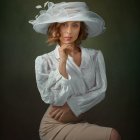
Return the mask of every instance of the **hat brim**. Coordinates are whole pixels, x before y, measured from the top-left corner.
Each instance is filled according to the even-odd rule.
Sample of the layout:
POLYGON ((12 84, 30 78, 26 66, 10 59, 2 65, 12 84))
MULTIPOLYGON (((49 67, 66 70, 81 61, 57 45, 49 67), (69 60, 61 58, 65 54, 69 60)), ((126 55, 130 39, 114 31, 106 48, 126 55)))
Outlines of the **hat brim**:
MULTIPOLYGON (((103 23, 98 21, 99 22, 87 21, 82 21, 86 24, 88 31, 87 29, 88 35, 88 37, 93 37, 98 35, 102 33, 103 33, 106 28, 105 28, 103 23)), ((50 24, 52 23, 56 23, 54 22, 50 22, 50 23, 46 22, 47 23, 43 23, 35 24, 33 27, 36 32, 43 34, 47 34, 47 31, 50 24)), ((62 21, 60 22, 58 23, 60 23, 64 22, 62 21)), ((73 20, 76 21, 80 21, 78 20, 73 20)), ((64 21, 65 23, 66 21, 66 20, 64 21)), ((72 21, 70 20, 68 20, 68 21, 72 21)))
POLYGON ((50 21, 47 14, 40 15, 36 20, 36 21, 33 25, 34 30, 39 33, 46 34, 47 34, 47 32, 48 28, 51 23, 57 23, 55 22, 61 23, 69 21, 80 21, 84 22, 87 26, 88 37, 93 37, 98 35, 104 32, 105 28, 105 23, 103 19, 97 14, 93 12, 89 11, 85 12, 81 14, 82 13, 73 16, 69 16, 58 18, 53 18, 53 21, 51 17, 50 19, 50 21), (49 20, 46 20, 47 19, 49 20))

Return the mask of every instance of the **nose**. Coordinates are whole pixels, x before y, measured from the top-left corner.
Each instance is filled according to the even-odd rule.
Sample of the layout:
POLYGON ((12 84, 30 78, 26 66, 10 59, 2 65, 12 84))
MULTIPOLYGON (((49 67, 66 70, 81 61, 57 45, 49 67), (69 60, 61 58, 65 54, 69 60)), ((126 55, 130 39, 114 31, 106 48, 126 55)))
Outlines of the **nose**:
POLYGON ((71 34, 72 32, 72 27, 70 26, 68 26, 66 30, 66 33, 71 34))

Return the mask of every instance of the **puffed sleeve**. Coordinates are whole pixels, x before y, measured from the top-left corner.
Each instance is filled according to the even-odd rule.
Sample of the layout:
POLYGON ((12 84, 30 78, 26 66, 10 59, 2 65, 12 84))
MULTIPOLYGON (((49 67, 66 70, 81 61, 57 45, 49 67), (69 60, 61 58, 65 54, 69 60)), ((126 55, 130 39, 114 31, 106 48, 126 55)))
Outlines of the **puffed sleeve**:
POLYGON ((46 103, 54 105, 61 106, 67 101, 67 99, 71 94, 71 87, 69 83, 70 75, 68 79, 64 78, 59 72, 58 68, 55 69, 55 68, 52 69, 49 64, 49 57, 46 56, 48 55, 44 55, 42 56, 38 56, 35 61, 35 68, 36 80, 37 86, 41 96, 42 100, 46 103))
POLYGON ((79 96, 74 95, 69 98, 67 102, 71 109, 74 113, 77 117, 78 116, 83 113, 87 111, 97 104, 102 100, 103 100, 105 96, 105 92, 107 87, 107 82, 105 69, 105 65, 103 56, 101 51, 98 51, 97 57, 96 60, 96 65, 95 69, 96 75, 96 85, 92 87, 92 88, 87 91, 87 93, 79 96))

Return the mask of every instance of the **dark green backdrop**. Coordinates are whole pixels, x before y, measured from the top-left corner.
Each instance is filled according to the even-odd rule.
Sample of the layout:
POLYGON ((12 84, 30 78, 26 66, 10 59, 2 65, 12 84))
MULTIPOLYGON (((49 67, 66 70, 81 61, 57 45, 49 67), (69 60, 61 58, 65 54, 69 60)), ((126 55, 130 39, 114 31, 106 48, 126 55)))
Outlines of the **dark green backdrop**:
MULTIPOLYGON (((39 4, 42 4, 46 1, 40 0, 23 0, 25 1, 17 0, 10 1, 6 0, 1 3, 1 56, 2 56, 1 61, 1 94, 2 113, 1 111, 2 123, 1 128, 2 128, 1 140, 39 140, 38 129, 40 121, 47 107, 47 106, 41 99, 36 86, 34 68, 34 61, 37 56, 47 52, 53 50, 55 46, 49 47, 45 44, 46 37, 33 31, 31 26, 27 21, 31 19, 39 12, 34 7, 39 4)), ((138 59, 140 42, 139 41, 139 17, 138 4, 136 0, 89 0, 87 3, 91 10, 95 11, 105 19, 107 29, 105 33, 97 37, 90 39, 83 43, 84 46, 102 50, 105 59, 107 72, 108 83, 108 87, 105 100, 90 111, 88 113, 87 118, 90 122, 100 124, 100 125, 111 126, 117 129, 122 136, 123 140, 135 140, 138 130, 138 115, 139 83, 138 85, 139 68, 138 59)), ((52 2, 58 2, 57 0, 52 2)))

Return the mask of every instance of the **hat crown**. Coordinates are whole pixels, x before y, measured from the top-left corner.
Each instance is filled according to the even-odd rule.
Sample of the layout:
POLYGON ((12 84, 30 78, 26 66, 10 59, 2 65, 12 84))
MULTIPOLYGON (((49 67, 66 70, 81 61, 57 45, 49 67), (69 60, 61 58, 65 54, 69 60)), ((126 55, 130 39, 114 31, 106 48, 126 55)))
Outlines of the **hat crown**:
POLYGON ((51 2, 48 2, 48 10, 46 11, 49 15, 50 13, 50 16, 58 16, 56 17, 60 16, 58 17, 69 16, 74 16, 72 15, 87 11, 88 9, 88 8, 85 2, 63 2, 55 4, 51 2))
POLYGON ((48 2, 47 6, 48 4, 48 10, 51 9, 59 8, 57 9, 61 10, 61 8, 64 9, 70 9, 68 8, 83 10, 81 9, 86 10, 88 10, 88 8, 85 2, 62 2, 54 4, 53 2, 48 2))

